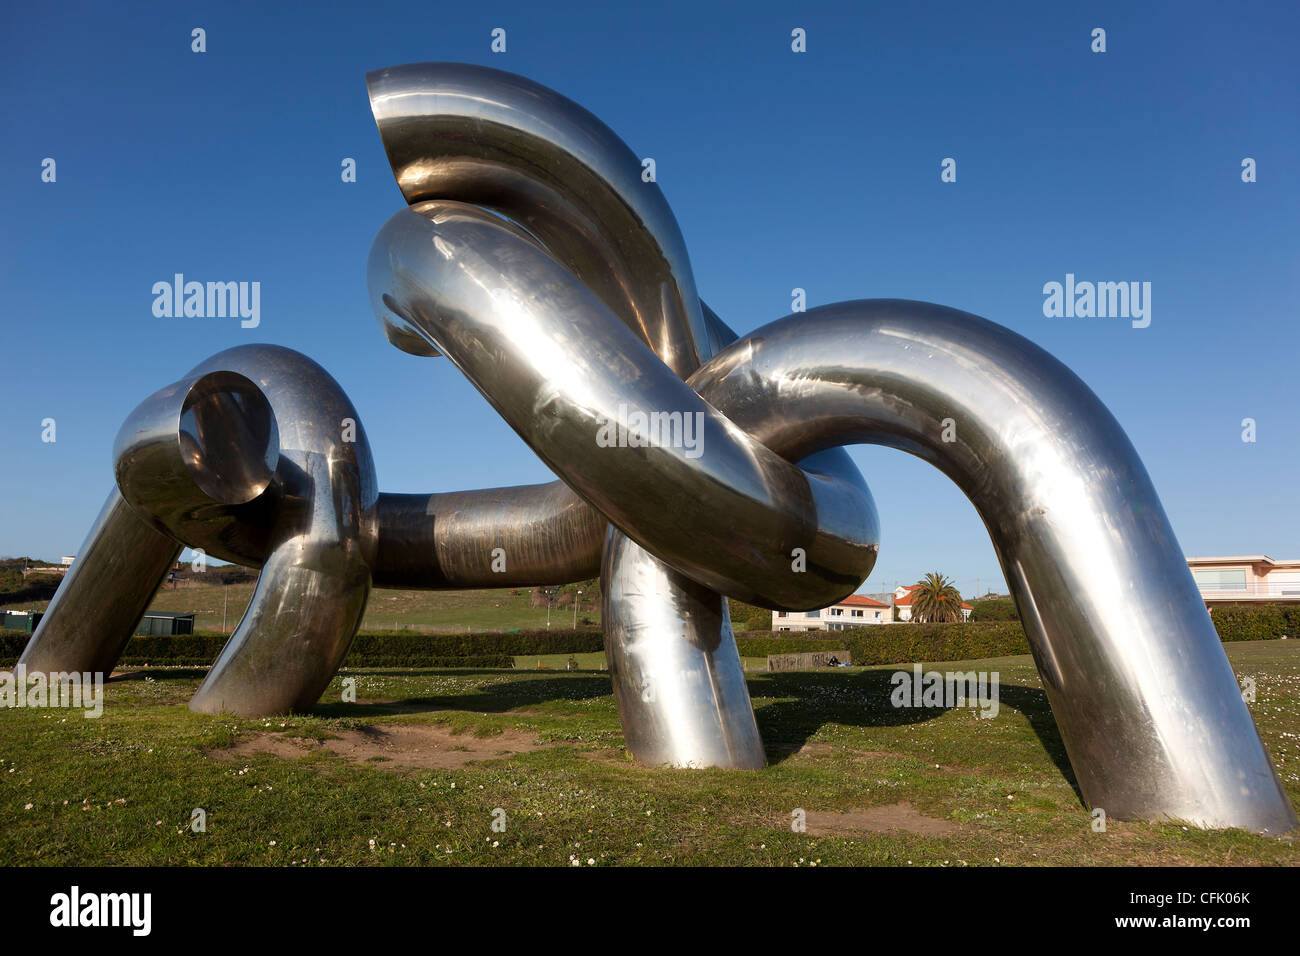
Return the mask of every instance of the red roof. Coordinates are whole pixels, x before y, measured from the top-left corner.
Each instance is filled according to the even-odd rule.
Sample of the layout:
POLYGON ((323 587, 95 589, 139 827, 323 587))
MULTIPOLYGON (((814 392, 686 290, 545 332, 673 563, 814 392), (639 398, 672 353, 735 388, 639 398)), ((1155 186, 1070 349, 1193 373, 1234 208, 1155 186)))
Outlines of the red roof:
POLYGON ((853 594, 837 603, 841 605, 882 608, 888 608, 888 605, 863 595, 853 594))

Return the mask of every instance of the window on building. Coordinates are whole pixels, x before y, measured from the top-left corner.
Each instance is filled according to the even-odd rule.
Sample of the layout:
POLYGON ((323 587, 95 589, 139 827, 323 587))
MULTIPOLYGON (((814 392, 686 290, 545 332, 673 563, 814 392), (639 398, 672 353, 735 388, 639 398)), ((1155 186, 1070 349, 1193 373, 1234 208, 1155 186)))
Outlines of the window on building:
POLYGON ((820 609, 806 612, 806 616, 809 618, 820 618, 821 613, 820 609))
POLYGON ((1230 591, 1246 591, 1246 569, 1199 569, 1193 571, 1193 576, 1201 592, 1230 591))
POLYGON ((786 618, 789 614, 785 611, 778 611, 777 614, 778 618, 786 618))

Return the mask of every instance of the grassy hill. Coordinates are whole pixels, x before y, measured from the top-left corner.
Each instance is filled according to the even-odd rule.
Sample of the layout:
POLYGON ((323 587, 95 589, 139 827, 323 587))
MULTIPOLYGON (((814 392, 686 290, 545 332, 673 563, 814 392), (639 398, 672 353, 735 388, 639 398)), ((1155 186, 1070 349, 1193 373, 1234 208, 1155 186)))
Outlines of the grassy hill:
MULTIPOLYGON (((547 607, 533 608, 530 588, 481 590, 430 591, 375 589, 371 594, 361 628, 370 630, 411 629, 430 631, 476 631, 547 627, 547 607)), ((196 614, 195 625, 198 630, 221 631, 232 631, 246 608, 255 587, 255 580, 220 582, 221 575, 237 576, 241 569, 213 567, 206 576, 183 572, 177 586, 165 585, 154 598, 150 610, 196 614)), ((0 569, 14 580, 0 580, 0 610, 45 610, 54 589, 63 579, 57 575, 34 575, 25 579, 14 569, 0 569)), ((771 626, 771 612, 735 601, 730 602, 734 630, 741 631, 751 628, 766 630, 771 626)), ((574 625, 574 608, 552 605, 549 624, 554 629, 574 625)), ((583 603, 578 609, 577 624, 601 624, 599 600, 583 603)))
MULTIPOLYGON (((543 628, 547 626, 547 608, 532 608, 528 589, 503 589, 456 591, 374 590, 371 594, 362 627, 366 629, 395 629, 408 628, 431 631, 504 630, 519 628, 543 628)), ((195 625, 198 630, 222 630, 224 601, 225 630, 230 631, 236 626, 252 595, 255 583, 204 584, 184 582, 180 587, 163 586, 151 604, 151 610, 196 614, 195 625)), ((575 611, 571 607, 551 607, 550 618, 551 628, 572 626, 575 611)), ((577 614, 578 623, 599 624, 600 606, 584 602, 577 614)), ((0 609, 25 610, 45 610, 49 600, 28 600, 0 605, 0 609)))

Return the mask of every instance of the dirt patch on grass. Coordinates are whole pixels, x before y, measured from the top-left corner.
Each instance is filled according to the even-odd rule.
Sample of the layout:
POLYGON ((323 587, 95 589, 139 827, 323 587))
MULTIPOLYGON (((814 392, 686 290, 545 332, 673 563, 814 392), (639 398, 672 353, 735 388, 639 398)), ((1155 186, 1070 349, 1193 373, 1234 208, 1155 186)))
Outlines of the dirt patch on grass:
POLYGON ((207 751, 206 756, 223 760, 235 760, 255 754, 267 754, 288 759, 294 759, 322 751, 333 753, 355 764, 363 764, 384 769, 456 769, 468 763, 539 750, 559 744, 538 744, 530 732, 507 730, 495 736, 479 737, 469 734, 455 734, 446 728, 435 725, 407 725, 386 727, 367 727, 356 730, 338 730, 335 736, 320 742, 313 739, 261 733, 244 738, 231 747, 207 751))
POLYGON ((915 809, 909 802, 900 803, 841 813, 809 811, 806 818, 807 833, 817 835, 851 836, 860 833, 877 833, 900 830, 920 836, 939 837, 957 835, 961 830, 960 826, 949 821, 928 816, 915 809))

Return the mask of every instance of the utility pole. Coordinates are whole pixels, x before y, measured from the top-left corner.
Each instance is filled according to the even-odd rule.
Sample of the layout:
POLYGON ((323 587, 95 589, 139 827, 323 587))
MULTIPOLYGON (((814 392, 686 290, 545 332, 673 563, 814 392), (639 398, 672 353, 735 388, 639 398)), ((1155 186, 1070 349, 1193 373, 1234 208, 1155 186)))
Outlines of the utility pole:
POLYGON ((223 612, 222 629, 223 633, 226 632, 227 620, 227 606, 228 582, 223 583, 223 612))

